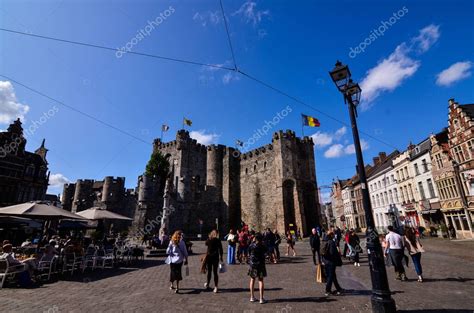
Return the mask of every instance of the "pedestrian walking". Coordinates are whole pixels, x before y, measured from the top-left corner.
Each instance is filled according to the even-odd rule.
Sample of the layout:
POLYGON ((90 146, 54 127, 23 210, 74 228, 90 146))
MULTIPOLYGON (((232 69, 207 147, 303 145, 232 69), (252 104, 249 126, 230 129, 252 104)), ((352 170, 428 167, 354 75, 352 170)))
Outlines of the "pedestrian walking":
POLYGON ((351 257, 351 261, 355 262, 354 263, 354 266, 360 267, 360 256, 359 254, 361 249, 360 246, 360 240, 358 236, 354 230, 349 231, 349 241, 348 243, 350 251, 351 257))
POLYGON ((336 295, 341 295, 343 292, 343 290, 339 284, 337 278, 336 271, 336 267, 342 266, 342 260, 339 252, 336 246, 336 243, 334 239, 334 233, 330 230, 325 236, 322 243, 321 247, 321 251, 322 261, 324 265, 326 276, 326 283, 325 296, 329 296, 332 292, 332 285, 334 284, 336 291, 336 295))
POLYGON ((275 252, 277 261, 280 261, 280 254, 279 245, 281 244, 282 240, 281 236, 279 234, 277 229, 274 230, 275 240, 275 252))
POLYGON ((342 254, 345 259, 349 259, 350 257, 349 241, 350 237, 350 232, 346 230, 344 237, 344 245, 343 254, 342 254))
POLYGON ((179 293, 179 284, 182 279, 182 270, 183 262, 186 266, 188 263, 188 254, 185 243, 182 239, 182 231, 176 230, 172 236, 168 247, 166 251, 168 256, 165 262, 170 265, 170 290, 175 290, 175 293, 179 293), (176 288, 173 286, 176 280, 176 288))
POLYGON ((275 243, 276 239, 274 234, 269 227, 266 231, 264 234, 264 243, 267 248, 267 254, 271 263, 277 263, 275 251, 275 243))
POLYGON ((422 246, 420 240, 417 236, 413 228, 407 227, 405 231, 404 237, 405 245, 412 259, 414 266, 416 272, 418 276, 418 282, 423 282, 423 278, 422 274, 423 274, 421 262, 421 256, 425 251, 422 246))
POLYGON ((284 255, 288 256, 290 252, 290 248, 293 252, 293 256, 296 256, 296 251, 294 245, 295 247, 295 240, 290 231, 287 231, 286 235, 287 243, 287 253, 284 255))
POLYGON ((386 242, 386 246, 385 255, 390 255, 391 262, 394 266, 396 275, 396 279, 399 280, 406 281, 407 279, 405 271, 403 264, 404 252, 404 240, 399 234, 394 231, 394 227, 390 225, 387 227, 389 231, 385 238, 386 242))
POLYGON ((247 263, 248 259, 248 258, 249 236, 247 232, 247 231, 242 230, 239 234, 238 243, 238 259, 240 264, 245 263, 247 263))
POLYGON ((264 279, 267 275, 265 261, 267 249, 263 242, 263 238, 262 234, 258 233, 255 235, 254 242, 249 246, 250 262, 250 266, 248 274, 250 277, 250 302, 256 302, 257 300, 254 296, 254 286, 257 278, 259 283, 259 288, 260 304, 263 304, 267 302, 264 298, 264 279))
POLYGON ((228 264, 236 264, 236 259, 235 261, 236 255, 236 247, 238 239, 238 238, 234 233, 233 229, 230 229, 230 232, 223 238, 226 239, 228 244, 227 261, 228 264))
POLYGON ((222 244, 219 238, 218 231, 214 229, 211 232, 206 242, 207 250, 205 259, 205 263, 207 271, 207 281, 204 285, 207 291, 209 288, 212 274, 214 277, 214 293, 218 293, 218 280, 219 280, 218 276, 219 260, 223 263, 223 249, 222 244))
POLYGON ((317 232, 317 229, 315 228, 312 229, 312 233, 310 236, 310 240, 309 238, 310 245, 312 252, 313 261, 314 265, 320 264, 321 263, 320 248, 320 238, 317 232), (317 253, 317 258, 318 262, 316 262, 316 255, 317 253))

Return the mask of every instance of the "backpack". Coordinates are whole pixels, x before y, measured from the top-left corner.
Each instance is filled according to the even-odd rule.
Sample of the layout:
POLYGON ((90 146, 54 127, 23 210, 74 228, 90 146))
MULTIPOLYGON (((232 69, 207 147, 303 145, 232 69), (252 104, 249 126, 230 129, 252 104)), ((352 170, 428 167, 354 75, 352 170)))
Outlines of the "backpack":
POLYGON ((322 244, 320 248, 320 252, 321 256, 326 257, 329 255, 329 243, 326 239, 322 244))

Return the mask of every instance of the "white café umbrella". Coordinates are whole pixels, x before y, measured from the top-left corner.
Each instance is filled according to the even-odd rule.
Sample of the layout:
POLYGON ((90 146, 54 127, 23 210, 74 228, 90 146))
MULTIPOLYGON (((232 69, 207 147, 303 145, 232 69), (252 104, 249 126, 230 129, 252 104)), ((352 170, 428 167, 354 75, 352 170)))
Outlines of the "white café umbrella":
POLYGON ((37 201, 38 202, 31 201, 26 203, 14 205, 6 207, 0 208, 0 215, 5 215, 23 217, 27 218, 44 220, 65 219, 79 219, 84 220, 83 217, 65 210, 49 204, 43 202, 37 201))
POLYGON ((123 220, 132 221, 133 219, 104 209, 99 207, 93 207, 86 210, 78 212, 77 215, 79 215, 83 217, 84 218, 91 220, 123 220))

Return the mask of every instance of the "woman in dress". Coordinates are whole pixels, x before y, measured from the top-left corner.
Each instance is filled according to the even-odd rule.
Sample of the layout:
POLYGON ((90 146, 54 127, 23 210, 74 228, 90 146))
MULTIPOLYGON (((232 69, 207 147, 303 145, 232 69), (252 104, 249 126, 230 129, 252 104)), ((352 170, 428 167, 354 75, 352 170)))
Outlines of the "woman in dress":
POLYGON ((165 262, 170 265, 170 290, 175 290, 175 293, 179 293, 179 283, 182 279, 182 269, 183 263, 187 266, 187 261, 188 255, 185 243, 182 239, 182 231, 176 230, 172 236, 168 247, 166 253, 167 251, 168 256, 165 262), (176 288, 173 286, 176 280, 176 288))
POLYGON ((295 245, 295 243, 294 238, 290 232, 291 231, 287 231, 286 235, 287 243, 287 251, 286 256, 288 256, 290 252, 290 248, 293 252, 293 256, 296 256, 296 252, 294 247, 295 245))

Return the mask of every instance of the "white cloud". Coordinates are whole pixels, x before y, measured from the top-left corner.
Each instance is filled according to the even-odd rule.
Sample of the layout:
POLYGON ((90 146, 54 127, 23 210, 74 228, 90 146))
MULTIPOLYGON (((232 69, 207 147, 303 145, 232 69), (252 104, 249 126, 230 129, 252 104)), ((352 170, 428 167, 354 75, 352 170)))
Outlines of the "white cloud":
MULTIPOLYGON (((348 155, 355 154, 355 148, 354 144, 351 144, 347 146, 344 148, 345 155, 346 154, 348 155)), ((370 147, 369 146, 368 142, 362 139, 361 141, 361 145, 362 151, 366 150, 370 147)))
POLYGON ((233 81, 237 81, 240 80, 240 76, 234 72, 229 71, 222 77, 222 81, 225 85, 228 84, 233 81))
MULTIPOLYGON (((354 144, 350 144, 345 146, 342 144, 333 144, 329 149, 325 151, 324 156, 327 158, 338 158, 347 155, 355 154, 355 149, 354 144)), ((363 151, 368 149, 370 147, 369 146, 368 142, 362 139, 361 142, 361 147, 363 151)))
POLYGON ((417 48, 418 52, 423 53, 429 50, 434 43, 439 39, 440 35, 439 29, 439 25, 437 25, 431 24, 427 26, 420 30, 420 32, 418 36, 412 39, 412 43, 414 44, 415 48, 417 48))
POLYGON ((251 1, 247 1, 239 8, 240 9, 231 14, 234 15, 239 15, 243 18, 246 23, 252 23, 255 28, 261 21, 262 21, 263 17, 267 16, 271 15, 270 14, 269 10, 259 10, 255 7, 257 6, 256 2, 251 1))
POLYGON ((404 42, 398 45, 394 51, 386 58, 381 61, 374 67, 368 70, 365 77, 360 84, 362 91, 361 108, 363 111, 369 109, 376 98, 384 91, 393 91, 398 87, 408 78, 414 75, 419 68, 421 64, 419 60, 415 60, 409 55, 415 50, 421 53, 428 51, 431 47, 440 37, 439 26, 432 24, 420 30, 418 36, 411 38, 410 43, 404 42))
POLYGON ((16 96, 13 86, 10 81, 0 81, 0 124, 7 124, 18 118, 20 118, 22 121, 29 110, 29 106, 19 103, 16 96))
POLYGON ((368 70, 366 77, 362 80, 361 85, 362 92, 361 109, 366 110, 371 107, 371 102, 377 98, 382 91, 392 91, 402 84, 403 81, 414 74, 418 69, 421 63, 412 59, 407 55, 408 50, 405 45, 401 43, 389 57, 383 60, 377 65, 371 69, 368 70))
POLYGON ((69 183, 70 183, 70 180, 62 174, 60 173, 56 173, 58 174, 51 174, 50 176, 49 183, 50 187, 58 188, 59 187, 63 187, 64 184, 69 183))
POLYGON ((342 136, 346 134, 347 130, 347 129, 344 125, 342 128, 338 129, 335 133, 335 137, 338 141, 341 137, 342 139, 342 136))
POLYGON ((336 158, 340 157, 344 155, 344 146, 341 144, 333 144, 324 154, 324 156, 327 158, 336 158))
POLYGON ((322 192, 321 195, 321 199, 323 203, 331 202, 331 192, 322 192))
POLYGON ((344 125, 343 127, 337 130, 336 132, 332 133, 317 132, 311 136, 316 147, 319 148, 325 147, 331 144, 335 141, 337 141, 341 139, 346 133, 347 129, 344 125))
POLYGON ((215 144, 220 136, 214 133, 206 133, 206 130, 199 130, 197 131, 191 131, 190 133, 190 137, 194 139, 199 143, 206 145, 213 144, 215 144))
POLYGON ((472 62, 468 61, 463 62, 458 62, 453 64, 449 67, 438 74, 437 77, 436 84, 442 86, 449 86, 455 82, 471 76, 472 62))
POLYGON ((193 17, 193 20, 200 23, 203 27, 205 27, 209 24, 215 25, 219 24, 222 20, 222 16, 220 12, 221 11, 209 11, 202 13, 196 12, 193 17))

